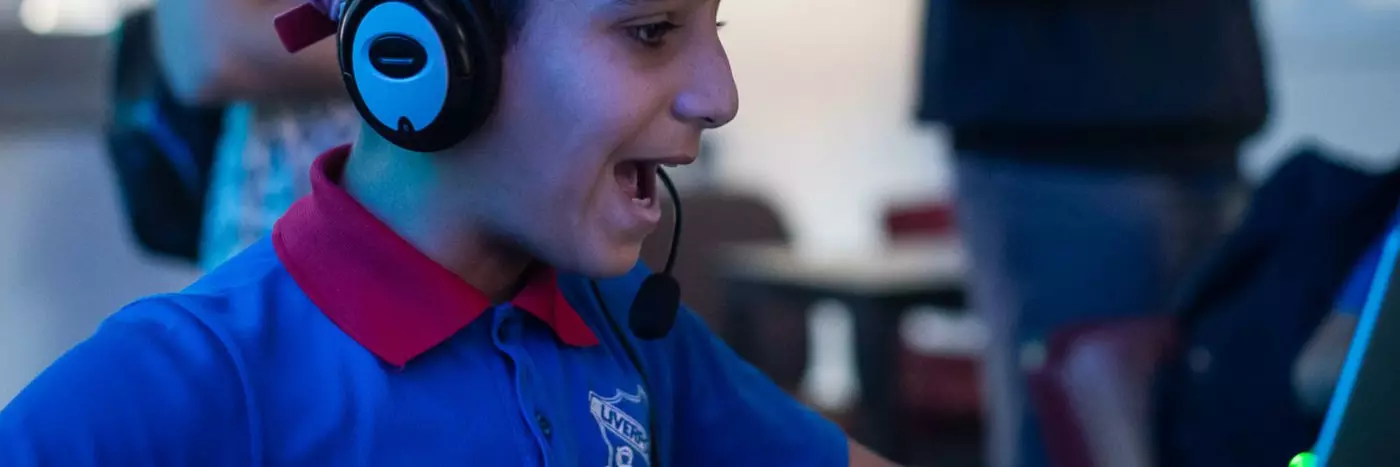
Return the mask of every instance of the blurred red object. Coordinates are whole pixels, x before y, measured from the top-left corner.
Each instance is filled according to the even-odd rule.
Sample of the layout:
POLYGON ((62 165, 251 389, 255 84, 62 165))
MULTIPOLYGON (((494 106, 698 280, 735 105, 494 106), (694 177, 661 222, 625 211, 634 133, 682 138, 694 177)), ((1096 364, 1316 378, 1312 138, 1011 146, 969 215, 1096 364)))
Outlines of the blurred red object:
POLYGON ((945 202, 930 202, 894 206, 886 212, 884 220, 886 232, 893 238, 900 238, 926 236, 939 236, 952 234, 955 226, 954 213, 952 204, 945 202))
MULTIPOLYGON (((922 420, 976 420, 980 417, 981 398, 979 387, 980 362, 975 356, 926 354, 913 351, 906 345, 901 353, 899 366, 901 373, 901 403, 912 411, 909 415, 922 420)), ((952 204, 944 201, 896 205, 885 213, 885 227, 888 235, 893 239, 945 236, 954 234, 954 213, 952 204)))
MULTIPOLYGON (((906 344, 902 347, 899 357, 899 402, 906 441, 904 445, 912 450, 906 453, 911 465, 982 465, 982 400, 980 388, 981 361, 977 356, 953 353, 944 354, 915 351, 906 344)), ((890 207, 883 216, 886 233, 891 240, 947 237, 956 235, 954 208, 950 201, 932 201, 923 203, 901 204, 890 207)))
POLYGON ((902 354, 900 363, 901 373, 902 404, 917 418, 957 421, 975 421, 981 417, 980 365, 975 357, 962 355, 934 355, 917 353, 906 349, 902 354))
POLYGON ((1150 411, 1152 384, 1160 362, 1174 351, 1177 345, 1175 316, 1168 314, 1095 323, 1069 328, 1052 335, 1047 344, 1045 364, 1028 373, 1030 398, 1040 416, 1040 427, 1050 465, 1056 467, 1144 467, 1153 465, 1150 411))

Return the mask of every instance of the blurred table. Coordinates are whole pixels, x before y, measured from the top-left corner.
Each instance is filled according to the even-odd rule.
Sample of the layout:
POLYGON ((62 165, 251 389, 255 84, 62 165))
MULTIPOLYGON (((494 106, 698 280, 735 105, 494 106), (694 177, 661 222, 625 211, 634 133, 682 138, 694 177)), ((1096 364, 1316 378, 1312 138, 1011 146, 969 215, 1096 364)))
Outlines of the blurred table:
MULTIPOLYGON (((914 306, 927 305, 956 309, 964 308, 964 255, 959 241, 949 240, 898 241, 874 252, 822 259, 803 257, 789 245, 771 244, 740 244, 722 249, 720 274, 726 285, 727 312, 735 323, 743 323, 744 317, 765 312, 755 307, 767 297, 782 296, 811 302, 832 298, 844 303, 852 312, 855 325, 856 356, 861 390, 860 416, 854 436, 869 447, 899 462, 906 452, 899 431, 899 361, 901 342, 899 329, 903 313, 914 306)), ((750 328, 741 324, 732 327, 729 338, 741 353, 764 336, 746 335, 750 328)))

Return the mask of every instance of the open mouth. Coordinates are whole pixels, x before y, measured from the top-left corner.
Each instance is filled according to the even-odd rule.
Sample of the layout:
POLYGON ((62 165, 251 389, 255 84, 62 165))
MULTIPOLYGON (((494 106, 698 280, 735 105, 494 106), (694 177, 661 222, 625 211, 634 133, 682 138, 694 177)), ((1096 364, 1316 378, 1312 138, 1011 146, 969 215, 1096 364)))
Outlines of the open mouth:
POLYGON ((619 185, 625 194, 629 196, 637 205, 645 207, 650 206, 656 198, 656 174, 658 167, 658 163, 642 161, 625 161, 615 165, 615 175, 619 185))

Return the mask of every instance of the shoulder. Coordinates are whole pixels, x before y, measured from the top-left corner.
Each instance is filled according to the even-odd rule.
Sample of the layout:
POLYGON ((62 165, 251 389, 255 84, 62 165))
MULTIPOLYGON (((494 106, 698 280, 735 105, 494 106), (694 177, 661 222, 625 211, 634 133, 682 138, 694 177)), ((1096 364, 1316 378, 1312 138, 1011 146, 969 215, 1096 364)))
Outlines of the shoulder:
POLYGON ((258 319, 273 309, 285 307, 303 297, 299 288, 286 271, 266 236, 212 269, 194 283, 179 292, 153 296, 146 299, 175 304, 186 309, 197 319, 211 324, 236 326, 238 322, 258 319))
POLYGON ((216 353, 241 375, 264 370, 279 361, 276 357, 303 342, 338 333, 338 329, 323 315, 286 271, 268 240, 264 239, 212 270, 193 284, 178 292, 150 296, 133 303, 112 316, 104 326, 135 326, 154 329, 188 340, 192 346, 196 340, 211 354, 216 353))
MULTIPOLYGON (((43 396, 44 387, 88 381, 116 388, 127 386, 146 389, 106 394, 88 404, 132 405, 131 410, 165 411, 180 407, 193 413, 189 421, 235 417, 247 421, 249 405, 255 398, 253 382, 264 368, 265 356, 288 346, 278 345, 279 340, 295 338, 298 317, 312 316, 315 310, 281 267, 267 242, 259 242, 181 291, 148 296, 132 302, 107 318, 90 337, 68 351, 25 390, 35 394, 39 405, 54 404, 57 396, 43 396)), ((137 418, 149 414, 129 413, 137 418)))
POLYGON ((194 284, 177 293, 155 296, 150 299, 173 303, 186 310, 190 317, 227 345, 239 360, 245 362, 251 371, 262 371, 305 363, 304 359, 339 354, 349 359, 369 355, 321 311, 288 271, 275 250, 269 237, 265 237, 244 251, 211 271, 194 284))
POLYGON ((255 341, 258 334, 270 324, 267 320, 279 303, 287 300, 289 289, 295 289, 266 242, 259 242, 202 277, 184 290, 144 297, 127 305, 106 319, 89 342, 112 342, 126 347, 126 339, 137 340, 132 345, 156 347, 142 350, 156 355, 168 353, 180 354, 182 358, 199 359, 210 368, 221 368, 236 374, 240 372, 237 355, 246 341, 255 341), (213 365, 216 361, 227 365, 213 365))
POLYGON ((229 465, 249 460, 255 439, 245 375, 225 342, 193 313, 172 300, 157 296, 133 302, 106 320, 92 336, 72 348, 35 378, 0 413, 0 464, 13 465, 187 465, 194 458, 204 465, 229 465))
POLYGON ((277 262, 269 247, 264 255, 261 241, 249 249, 209 272, 181 291, 147 296, 128 304, 106 319, 98 331, 98 336, 111 329, 140 330, 173 336, 209 336, 217 329, 226 328, 230 322, 235 320, 234 315, 251 312, 247 307, 237 307, 238 302, 255 300, 239 299, 240 296, 263 295, 276 288, 268 285, 276 282, 277 262))

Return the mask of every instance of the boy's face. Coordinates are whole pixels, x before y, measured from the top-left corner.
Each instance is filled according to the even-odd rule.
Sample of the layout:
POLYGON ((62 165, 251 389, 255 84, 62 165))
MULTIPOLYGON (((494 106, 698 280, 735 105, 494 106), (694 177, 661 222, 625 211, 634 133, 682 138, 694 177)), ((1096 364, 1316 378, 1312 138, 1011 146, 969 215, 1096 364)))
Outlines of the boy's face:
POLYGON ((642 240, 655 228, 660 216, 662 187, 653 174, 658 164, 689 164, 698 154, 701 131, 728 123, 737 112, 737 93, 728 60, 718 36, 717 15, 719 0, 529 0, 524 28, 505 52, 502 93, 492 120, 447 157, 453 202, 477 224, 557 267, 601 278, 626 273, 637 260, 642 240))

